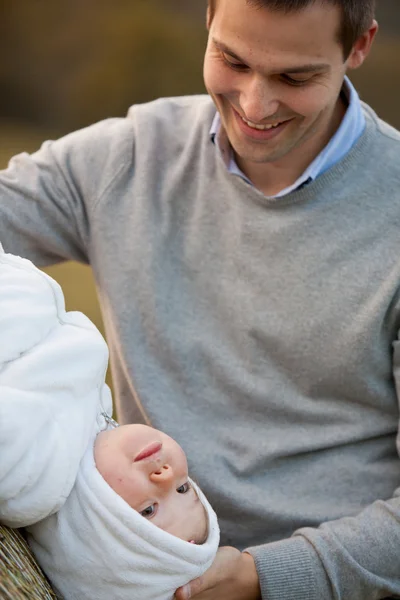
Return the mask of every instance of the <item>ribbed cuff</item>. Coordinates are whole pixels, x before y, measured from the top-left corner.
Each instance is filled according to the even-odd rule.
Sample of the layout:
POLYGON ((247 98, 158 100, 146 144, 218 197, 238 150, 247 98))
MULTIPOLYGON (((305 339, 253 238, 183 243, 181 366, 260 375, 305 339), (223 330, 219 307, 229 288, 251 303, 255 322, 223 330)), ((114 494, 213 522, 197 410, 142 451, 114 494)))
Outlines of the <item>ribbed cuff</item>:
POLYGON ((291 538, 261 546, 249 548, 245 550, 253 556, 259 577, 263 600, 329 600, 332 596, 331 587, 321 563, 312 546, 303 537, 297 536, 291 538))

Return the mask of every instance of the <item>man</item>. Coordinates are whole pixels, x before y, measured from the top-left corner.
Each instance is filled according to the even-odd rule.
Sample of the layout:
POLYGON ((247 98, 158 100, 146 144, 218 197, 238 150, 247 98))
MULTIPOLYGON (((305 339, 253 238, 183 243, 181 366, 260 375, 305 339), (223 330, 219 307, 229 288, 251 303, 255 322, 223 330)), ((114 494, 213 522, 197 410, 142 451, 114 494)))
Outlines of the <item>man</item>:
POLYGON ((345 73, 363 64, 375 36, 374 0, 212 0, 208 12, 209 39, 203 72, 209 96, 165 99, 131 109, 126 120, 110 120, 46 145, 35 155, 16 157, 0 178, 0 238, 7 251, 26 255, 40 264, 71 258, 91 263, 96 278, 110 347, 119 417, 123 422, 140 421, 160 428, 179 441, 193 460, 192 470, 219 515, 223 545, 212 568, 202 577, 176 593, 180 600, 192 596, 199 600, 306 599, 368 600, 400 595, 400 463, 396 448, 399 414, 396 389, 399 371, 400 238, 398 228, 400 209, 400 136, 360 102, 345 73))

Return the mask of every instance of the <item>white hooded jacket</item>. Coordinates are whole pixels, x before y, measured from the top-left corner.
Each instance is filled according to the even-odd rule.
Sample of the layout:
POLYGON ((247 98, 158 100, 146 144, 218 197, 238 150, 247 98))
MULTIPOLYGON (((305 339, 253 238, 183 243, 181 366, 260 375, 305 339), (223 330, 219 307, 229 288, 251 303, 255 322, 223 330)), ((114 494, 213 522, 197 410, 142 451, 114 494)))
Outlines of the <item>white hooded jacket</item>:
POLYGON ((82 313, 65 311, 64 299, 60 286, 51 278, 33 266, 30 261, 6 254, 0 246, 0 521, 12 527, 20 527, 32 524, 57 511, 64 503, 74 484, 82 456, 97 427, 96 418, 101 410, 111 413, 111 394, 105 383, 108 355, 107 347, 100 333, 82 313))

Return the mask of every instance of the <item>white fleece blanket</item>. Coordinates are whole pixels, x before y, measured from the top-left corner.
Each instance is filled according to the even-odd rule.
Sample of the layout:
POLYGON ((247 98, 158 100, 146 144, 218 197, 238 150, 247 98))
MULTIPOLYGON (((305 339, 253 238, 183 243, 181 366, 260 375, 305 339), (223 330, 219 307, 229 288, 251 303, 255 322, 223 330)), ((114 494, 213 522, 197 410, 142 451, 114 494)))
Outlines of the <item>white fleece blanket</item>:
POLYGON ((111 412, 111 395, 104 381, 108 360, 108 350, 100 333, 83 314, 65 311, 63 294, 57 283, 26 260, 6 254, 0 247, 0 522, 13 527, 22 527, 42 519, 60 508, 71 490, 83 455, 96 429, 96 417, 102 409, 111 412))
POLYGON ((190 544, 163 531, 135 511, 109 487, 95 467, 93 449, 89 448, 86 452, 77 476, 76 484, 66 502, 58 513, 29 528, 29 541, 42 567, 55 587, 66 600, 171 600, 177 588, 204 573, 213 562, 219 543, 219 530, 216 515, 199 488, 193 484, 207 512, 209 529, 207 542, 202 545, 190 544))

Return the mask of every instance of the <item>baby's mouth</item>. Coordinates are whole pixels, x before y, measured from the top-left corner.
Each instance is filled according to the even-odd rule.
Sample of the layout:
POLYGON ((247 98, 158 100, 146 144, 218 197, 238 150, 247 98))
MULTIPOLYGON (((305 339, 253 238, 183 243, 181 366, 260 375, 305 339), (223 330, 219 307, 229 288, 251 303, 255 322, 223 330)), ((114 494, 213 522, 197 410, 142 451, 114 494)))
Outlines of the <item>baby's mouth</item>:
POLYGON ((147 446, 135 457, 134 462, 137 462, 148 458, 152 456, 161 450, 162 446, 162 442, 153 442, 147 446))

